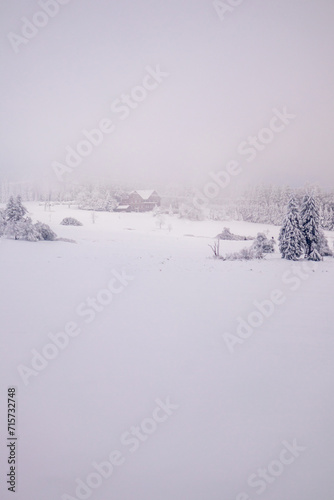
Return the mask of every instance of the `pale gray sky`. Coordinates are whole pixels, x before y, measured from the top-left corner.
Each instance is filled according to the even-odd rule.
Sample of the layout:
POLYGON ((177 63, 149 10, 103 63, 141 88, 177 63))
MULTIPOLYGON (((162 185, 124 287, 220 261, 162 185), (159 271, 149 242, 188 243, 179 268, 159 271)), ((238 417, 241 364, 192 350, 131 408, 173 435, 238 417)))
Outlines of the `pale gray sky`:
POLYGON ((334 0, 246 0, 220 20, 211 0, 68 0, 52 18, 34 15, 46 1, 1 1, 2 133, 2 159, 0 176, 9 179, 56 178, 51 166, 54 161, 65 163, 66 146, 75 147, 84 137, 81 130, 95 128, 103 118, 111 118, 115 128, 69 175, 69 179, 89 178, 145 182, 150 186, 157 182, 207 181, 209 172, 223 169, 228 161, 236 159, 243 165, 243 174, 234 179, 236 183, 274 182, 299 184, 314 182, 333 187, 334 71, 334 0), (237 151, 238 145, 268 125, 273 116, 273 107, 281 111, 285 108, 296 117, 250 162, 237 151), (168 74, 124 120, 110 107, 113 102, 143 82, 148 66, 155 69, 157 65, 168 74), (42 23, 49 21, 26 43, 7 39, 10 32, 21 36, 25 18, 42 23))

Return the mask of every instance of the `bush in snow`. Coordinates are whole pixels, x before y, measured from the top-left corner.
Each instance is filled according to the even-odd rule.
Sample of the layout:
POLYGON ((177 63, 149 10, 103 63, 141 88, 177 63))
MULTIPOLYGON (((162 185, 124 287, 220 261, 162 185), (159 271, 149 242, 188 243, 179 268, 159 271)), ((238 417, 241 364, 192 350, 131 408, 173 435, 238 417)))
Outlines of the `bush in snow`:
POLYGON ((71 217, 67 217, 62 220, 60 224, 63 225, 69 225, 78 226, 82 226, 82 223, 76 219, 71 217))
POLYGON ((156 215, 156 225, 160 230, 166 223, 166 219, 164 215, 160 213, 156 215))
POLYGON ((39 234, 35 226, 30 218, 27 218, 22 220, 17 223, 18 229, 18 240, 34 241, 38 241, 40 238, 39 239, 39 234))
POLYGON ((204 220, 205 218, 203 211, 200 210, 189 204, 182 203, 184 204, 181 204, 178 210, 179 216, 181 218, 183 218, 191 220, 204 220))
POLYGON ((260 250, 256 250, 252 247, 248 248, 244 248, 238 252, 231 253, 226 255, 223 260, 246 260, 263 259, 263 254, 260 250))
POLYGON ((113 198, 111 196, 108 192, 102 192, 96 188, 93 192, 88 192, 87 190, 79 194, 77 199, 78 203, 79 209, 85 210, 106 211, 113 211, 117 205, 117 201, 113 198))
POLYGON ((273 251, 274 240, 268 240, 263 233, 258 233, 258 235, 251 247, 242 249, 238 252, 229 253, 224 257, 220 255, 219 245, 220 241, 219 235, 213 245, 209 245, 215 257, 224 260, 246 260, 263 259, 264 253, 268 253, 273 251))
POLYGON ((328 240, 326 239, 324 231, 321 228, 319 231, 319 241, 317 247, 318 253, 319 251, 320 256, 333 256, 333 253, 330 248, 328 242, 328 240))
POLYGON ((16 240, 37 241, 40 239, 39 234, 37 230, 32 222, 30 218, 24 218, 17 221, 9 221, 6 226, 5 232, 5 236, 10 238, 14 238, 16 240))
POLYGON ((38 239, 41 240, 47 241, 51 241, 55 240, 57 236, 47 224, 42 223, 38 221, 35 225, 34 225, 38 235, 38 239))
POLYGON ((327 203, 327 205, 325 202, 321 208, 320 213, 320 217, 321 227, 328 230, 333 230, 334 228, 334 211, 333 209, 334 207, 327 203))
POLYGON ((15 199, 10 197, 5 210, 0 212, 0 236, 3 235, 8 238, 12 238, 16 240, 36 241, 41 240, 54 240, 56 236, 49 226, 40 222, 33 224, 31 218, 24 216, 28 212, 22 204, 21 198, 19 196, 15 199))
POLYGON ((270 253, 274 251, 275 240, 268 240, 264 233, 259 233, 250 248, 244 248, 238 252, 230 253, 225 256, 224 260, 246 260, 263 259, 265 253, 270 253))
POLYGON ((241 241, 242 240, 254 240, 254 237, 248 236, 249 237, 236 235, 232 233, 231 232, 229 228, 225 227, 222 232, 218 235, 217 236, 218 239, 227 240, 241 241))
POLYGON ((253 250, 255 254, 260 256, 256 258, 261 258, 262 253, 273 253, 274 251, 275 240, 273 239, 269 240, 265 234, 263 233, 258 233, 256 238, 251 247, 252 251, 253 250))
POLYGON ((13 238, 17 240, 36 241, 54 241, 57 236, 51 229, 48 225, 38 221, 35 225, 29 217, 26 217, 18 221, 11 221, 6 224, 4 235, 8 238, 13 238))
POLYGON ((0 209, 0 238, 4 233, 4 232, 6 224, 5 218, 4 211, 0 209))

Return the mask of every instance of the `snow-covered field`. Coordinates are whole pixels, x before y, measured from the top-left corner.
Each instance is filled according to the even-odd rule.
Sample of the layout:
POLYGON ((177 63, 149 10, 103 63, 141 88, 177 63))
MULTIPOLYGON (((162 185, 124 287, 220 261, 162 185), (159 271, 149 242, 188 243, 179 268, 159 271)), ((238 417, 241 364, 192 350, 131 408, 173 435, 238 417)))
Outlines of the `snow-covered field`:
MULTIPOLYGON (((193 222, 167 216, 166 225, 159 229, 152 214, 98 213, 93 225, 92 213, 55 205, 50 213, 36 203, 26 203, 32 218, 49 224, 59 237, 73 239, 77 244, 62 241, 33 243, 0 239, 0 275, 2 352, 1 398, 5 401, 7 386, 18 386, 18 491, 14 496, 3 483, 0 497, 24 500, 85 499, 106 500, 253 500, 260 497, 269 500, 325 500, 334 498, 333 467, 333 367, 334 345, 333 284, 334 258, 315 264, 283 261, 277 251, 263 261, 227 262, 214 260, 208 244, 227 225, 234 234, 253 235, 265 230, 277 239, 279 227, 239 222, 193 222), (67 345, 63 348, 44 347, 52 342, 50 335, 64 332, 65 328, 74 335, 59 335, 67 345), (34 349, 41 354, 45 350, 54 358, 33 366, 34 349), (61 226, 59 221, 68 216, 75 217, 83 223, 83 227, 61 226), (96 465, 113 459, 115 463, 113 470, 105 464, 103 479, 96 465), (87 485, 89 486, 76 489, 79 477, 87 485), (294 442, 298 444, 297 451, 281 451, 293 447, 294 442), (23 372, 22 365, 32 370, 23 372)), ((221 254, 247 247, 251 242, 225 242, 221 243, 221 254)), ((1 469, 6 470, 7 452, 4 437, 1 452, 1 469)), ((0 417, 1 433, 6 434, 6 415, 3 410, 0 417)), ((332 249, 334 233, 327 233, 332 249)))

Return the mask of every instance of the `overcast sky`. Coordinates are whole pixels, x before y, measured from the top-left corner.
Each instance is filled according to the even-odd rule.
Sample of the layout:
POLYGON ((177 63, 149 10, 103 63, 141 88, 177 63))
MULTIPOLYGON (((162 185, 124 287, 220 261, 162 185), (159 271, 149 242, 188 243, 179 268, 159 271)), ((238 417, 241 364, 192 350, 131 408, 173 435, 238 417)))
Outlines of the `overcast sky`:
POLYGON ((69 0, 50 16, 34 15, 42 9, 37 1, 2 0, 1 7, 2 159, 0 177, 11 180, 45 178, 57 181, 53 162, 65 163, 67 145, 75 148, 85 137, 81 131, 94 129, 106 117, 112 122, 112 132, 103 134, 103 144, 91 147, 92 151, 67 175, 69 179, 103 179, 137 182, 152 188, 157 183, 206 182, 210 172, 224 169, 229 161, 236 160, 242 167, 242 174, 235 179, 236 183, 278 182, 298 185, 315 181, 325 186, 333 186, 334 78, 334 0, 246 0, 229 11, 218 13, 211 0, 69 0), (295 118, 280 128, 276 119, 272 138, 266 131, 260 136, 269 141, 252 161, 247 161, 255 155, 238 152, 238 147, 272 123, 273 109, 283 112, 284 108, 295 118), (141 102, 129 101, 135 108, 115 108, 115 101, 132 92, 141 102), (23 17, 46 26, 39 28, 29 40, 23 17), (163 74, 156 83, 148 74, 148 66, 154 71, 158 66, 163 74), (144 83, 152 90, 135 89, 144 83))

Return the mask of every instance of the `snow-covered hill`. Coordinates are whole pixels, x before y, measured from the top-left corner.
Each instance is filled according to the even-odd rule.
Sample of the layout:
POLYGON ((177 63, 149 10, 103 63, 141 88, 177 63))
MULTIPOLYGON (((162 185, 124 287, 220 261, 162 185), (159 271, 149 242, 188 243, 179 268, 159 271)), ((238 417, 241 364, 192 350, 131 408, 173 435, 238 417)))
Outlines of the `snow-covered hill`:
MULTIPOLYGON (((167 216, 161 230, 152 214, 97 213, 94 225, 91 213, 55 205, 50 213, 33 203, 27 205, 33 219, 48 223, 59 237, 76 240, 76 244, 62 241, 33 243, 0 239, 0 273, 2 352, 1 382, 3 398, 8 386, 18 385, 18 500, 89 498, 96 500, 252 500, 261 496, 267 500, 320 500, 333 497, 333 406, 332 402, 334 341, 333 294, 334 258, 318 263, 283 261, 277 252, 263 261, 227 262, 213 260, 208 244, 227 225, 233 233, 255 236, 259 230, 277 238, 279 228, 241 222, 193 222, 167 216), (81 220, 83 227, 61 226, 61 219, 71 216, 81 220), (97 464, 114 460, 114 466, 100 469, 97 464), (46 347, 57 340, 63 347, 46 347)), ((221 254, 250 246, 251 241, 221 242, 221 254)), ((2 438, 2 470, 6 470, 6 449, 2 438)), ((1 498, 11 498, 3 484, 1 498)), ((5 431, 5 415, 1 415, 1 432, 5 431)), ((327 233, 332 248, 334 233, 327 233)))

